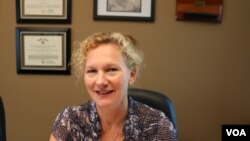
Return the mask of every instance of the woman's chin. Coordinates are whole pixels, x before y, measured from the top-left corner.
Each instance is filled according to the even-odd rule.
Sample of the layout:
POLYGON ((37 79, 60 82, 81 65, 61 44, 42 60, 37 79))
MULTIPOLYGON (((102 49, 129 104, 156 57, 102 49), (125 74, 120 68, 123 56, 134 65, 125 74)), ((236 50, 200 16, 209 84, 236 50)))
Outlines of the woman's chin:
POLYGON ((115 103, 111 101, 113 100, 102 99, 100 100, 96 100, 95 102, 98 107, 106 107, 111 106, 115 103))

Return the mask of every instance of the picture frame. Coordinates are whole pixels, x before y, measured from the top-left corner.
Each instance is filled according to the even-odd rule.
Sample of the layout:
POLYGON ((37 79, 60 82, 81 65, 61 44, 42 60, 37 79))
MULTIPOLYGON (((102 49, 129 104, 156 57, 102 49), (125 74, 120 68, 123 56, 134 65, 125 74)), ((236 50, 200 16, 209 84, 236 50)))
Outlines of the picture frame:
POLYGON ((186 1, 188 0, 176 0, 176 20, 179 21, 195 21, 210 22, 221 23, 223 15, 223 0, 192 0, 186 1))
POLYGON ((16 66, 18 74, 70 74, 70 68, 69 64, 70 60, 70 48, 71 32, 69 28, 24 28, 26 27, 21 28, 17 27, 16 30, 16 66))
POLYGON ((137 21, 154 22, 155 6, 155 0, 133 0, 135 1, 127 0, 94 0, 93 17, 94 20, 109 20, 128 21, 137 21))
POLYGON ((39 24, 37 23, 51 24, 55 23, 56 24, 66 24, 71 23, 71 9, 72 1, 70 0, 16 0, 16 22, 19 23, 30 23, 39 24))

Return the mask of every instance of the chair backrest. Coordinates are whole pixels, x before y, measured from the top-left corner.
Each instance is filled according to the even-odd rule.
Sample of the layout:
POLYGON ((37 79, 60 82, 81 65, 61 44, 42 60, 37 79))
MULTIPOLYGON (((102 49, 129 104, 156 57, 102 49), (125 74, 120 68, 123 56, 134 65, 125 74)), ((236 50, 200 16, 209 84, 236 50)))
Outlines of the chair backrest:
POLYGON ((155 91, 143 89, 134 88, 130 88, 128 91, 128 96, 129 96, 136 100, 161 111, 164 112, 169 119, 173 124, 177 132, 176 117, 174 106, 169 97, 161 93, 155 91))
POLYGON ((5 117, 5 112, 3 102, 1 96, 0 97, 0 141, 6 141, 6 132, 5 117))

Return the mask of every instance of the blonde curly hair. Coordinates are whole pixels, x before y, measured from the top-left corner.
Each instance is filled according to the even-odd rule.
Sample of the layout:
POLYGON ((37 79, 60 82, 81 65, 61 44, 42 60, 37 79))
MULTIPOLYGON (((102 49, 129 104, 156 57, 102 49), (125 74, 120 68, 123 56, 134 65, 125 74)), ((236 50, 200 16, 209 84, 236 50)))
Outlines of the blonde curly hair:
POLYGON ((143 56, 141 51, 139 51, 136 47, 136 43, 135 39, 131 36, 116 32, 98 32, 100 33, 95 33, 89 36, 84 40, 83 41, 76 44, 72 54, 71 63, 75 75, 79 80, 83 77, 86 60, 86 57, 89 51, 98 47, 98 45, 111 43, 117 45, 121 50, 121 51, 125 58, 126 63, 129 69, 136 69, 134 70, 138 73, 143 60, 143 56))

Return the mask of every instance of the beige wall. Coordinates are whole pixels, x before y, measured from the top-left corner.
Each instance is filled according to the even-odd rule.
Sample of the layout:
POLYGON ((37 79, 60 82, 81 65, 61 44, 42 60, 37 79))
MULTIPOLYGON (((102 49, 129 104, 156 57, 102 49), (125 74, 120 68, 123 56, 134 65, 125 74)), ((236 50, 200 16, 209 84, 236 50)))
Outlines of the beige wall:
POLYGON ((8 141, 41 141, 48 140, 51 126, 58 111, 65 106, 85 102, 88 98, 82 87, 76 85, 76 80, 73 75, 69 76, 57 75, 20 75, 16 73, 15 27, 45 27, 43 26, 55 27, 59 26, 72 28, 72 43, 76 40, 81 40, 88 35, 94 32, 101 31, 118 31, 132 35, 138 39, 139 46, 145 53, 145 64, 140 78, 137 84, 138 87, 157 90, 165 93, 170 96, 175 105, 176 110, 180 141, 220 141, 221 124, 227 124, 250 123, 249 105, 250 101, 250 33, 249 0, 224 0, 224 15, 222 24, 217 24, 194 22, 179 22, 175 21, 175 0, 157 0, 156 5, 156 15, 154 23, 134 22, 92 21, 92 9, 93 5, 91 0, 73 0, 72 20, 72 24, 66 25, 48 25, 16 24, 15 17, 15 0, 0 0, 0 94, 3 98, 6 110, 7 130, 7 135, 8 141))

